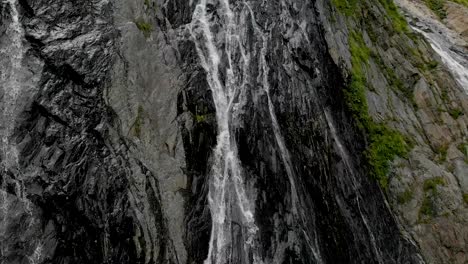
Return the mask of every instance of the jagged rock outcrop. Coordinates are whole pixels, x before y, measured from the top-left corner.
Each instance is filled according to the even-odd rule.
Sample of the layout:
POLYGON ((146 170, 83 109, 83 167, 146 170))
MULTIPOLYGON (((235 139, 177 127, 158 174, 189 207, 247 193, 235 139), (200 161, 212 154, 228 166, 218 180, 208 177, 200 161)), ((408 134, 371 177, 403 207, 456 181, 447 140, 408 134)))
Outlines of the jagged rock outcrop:
POLYGON ((0 210, 0 263, 202 263, 206 258, 217 263, 419 263, 464 263, 467 251, 467 142, 468 104, 467 95, 421 35, 413 33, 390 1, 357 1, 352 14, 337 1, 244 1, 126 0, 104 1, 11 0, 0 3, 1 96, 2 110, 2 158, 0 210), (362 84, 362 94, 353 94, 353 89, 362 84), (221 109, 222 95, 230 103, 221 109), (225 179, 222 184, 213 180, 217 177, 225 179))

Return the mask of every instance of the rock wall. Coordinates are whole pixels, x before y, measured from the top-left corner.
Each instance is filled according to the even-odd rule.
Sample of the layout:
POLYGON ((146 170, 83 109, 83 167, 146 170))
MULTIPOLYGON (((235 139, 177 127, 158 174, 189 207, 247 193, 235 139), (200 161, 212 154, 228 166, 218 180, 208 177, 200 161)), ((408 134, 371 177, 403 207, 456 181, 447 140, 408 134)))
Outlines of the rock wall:
MULTIPOLYGON (((468 99, 422 36, 401 25, 388 1, 360 1, 353 16, 334 1, 283 1, 229 1, 235 26, 227 24, 226 8, 221 1, 208 1, 207 10, 216 48, 222 56, 219 71, 224 88, 231 79, 243 94, 234 101, 230 125, 248 195, 255 207, 255 223, 258 229, 255 245, 264 263, 447 263, 465 263, 467 248, 466 153, 468 99), (357 31, 370 55, 362 69, 366 82, 365 97, 371 122, 399 132, 408 148, 407 155, 387 158, 394 161, 384 178, 375 178, 375 167, 367 154, 374 141, 351 106, 348 93, 354 73, 352 37, 357 31), (228 53, 226 36, 237 40, 228 53), (231 71, 240 78, 228 79, 231 71)), ((0 4, 0 45, 2 66, 2 122, 2 153, 0 229, 0 263, 203 263, 209 254, 212 217, 208 203, 213 152, 218 140, 216 109, 208 76, 195 45, 192 19, 197 1, 172 0, 106 1, 11 0, 0 4), (21 30, 10 29, 16 20, 21 30), (15 35, 21 46, 11 42, 15 35)), ((242 218, 232 222, 233 252, 243 252, 235 237, 243 236, 242 218)), ((254 263, 253 256, 231 255, 230 263, 254 263)))

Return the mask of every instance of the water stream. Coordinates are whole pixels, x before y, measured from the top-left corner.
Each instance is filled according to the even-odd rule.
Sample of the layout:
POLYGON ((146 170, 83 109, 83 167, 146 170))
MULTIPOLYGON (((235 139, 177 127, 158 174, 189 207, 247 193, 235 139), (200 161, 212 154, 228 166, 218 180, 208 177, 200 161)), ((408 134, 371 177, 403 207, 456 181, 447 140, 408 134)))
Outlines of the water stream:
POLYGON ((441 57, 442 61, 452 73, 455 79, 467 94, 468 92, 468 55, 463 55, 452 49, 453 44, 449 42, 448 38, 434 32, 430 32, 422 30, 416 27, 412 27, 415 31, 422 34, 428 41, 431 45, 434 50, 441 57))
POLYGON ((254 218, 254 205, 247 195, 243 173, 238 156, 236 143, 231 130, 235 107, 243 100, 239 97, 241 85, 236 82, 236 75, 232 66, 232 53, 236 52, 236 36, 234 31, 236 26, 228 0, 219 1, 222 6, 218 11, 224 12, 218 14, 223 21, 226 31, 223 41, 225 45, 224 53, 230 59, 227 71, 227 79, 223 84, 220 74, 220 67, 222 51, 218 47, 219 42, 212 31, 212 24, 214 20, 213 14, 209 12, 207 0, 201 0, 195 9, 192 20, 191 31, 201 63, 207 74, 207 80, 211 90, 216 110, 216 116, 218 127, 217 145, 213 155, 213 164, 211 169, 208 199, 212 218, 212 226, 208 256, 204 264, 219 264, 236 262, 237 263, 262 263, 256 241, 257 228, 254 218))
POLYGON ((312 240, 308 235, 312 232, 306 226, 306 214, 302 208, 294 176, 293 165, 279 126, 270 92, 268 76, 270 70, 267 62, 268 42, 268 32, 257 23, 254 12, 247 1, 239 2, 233 9, 227 0, 210 1, 201 0, 194 10, 191 26, 191 33, 196 45, 198 55, 202 65, 207 73, 207 79, 212 92, 216 110, 216 115, 218 126, 218 136, 217 145, 214 151, 214 160, 210 175, 209 204, 213 221, 209 249, 209 255, 205 263, 263 263, 258 251, 257 238, 257 228, 254 217, 254 202, 247 194, 243 172, 239 160, 232 130, 237 124, 237 119, 241 108, 246 100, 246 89, 251 89, 250 83, 258 83, 259 92, 267 96, 268 112, 270 116, 275 142, 278 148, 291 187, 291 210, 293 215, 300 224, 296 226, 309 244, 309 248, 317 263, 322 263, 316 235, 312 240), (253 29, 258 43, 252 50, 247 50, 244 43, 248 40, 246 33, 249 26, 253 29), (251 68, 255 62, 258 67, 258 75, 253 77, 251 68), (236 226, 240 226, 241 234, 237 234, 236 226), (227 64, 222 64, 221 58, 226 58, 227 64))

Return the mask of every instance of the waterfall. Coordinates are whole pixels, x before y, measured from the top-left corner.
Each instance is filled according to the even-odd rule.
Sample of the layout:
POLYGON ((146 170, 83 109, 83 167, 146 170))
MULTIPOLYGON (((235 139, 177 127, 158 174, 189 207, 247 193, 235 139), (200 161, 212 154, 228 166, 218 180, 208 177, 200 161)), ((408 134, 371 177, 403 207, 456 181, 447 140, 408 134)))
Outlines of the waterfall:
POLYGON ((291 209, 293 216, 300 224, 295 227, 296 231, 303 235, 316 262, 322 263, 315 230, 310 230, 306 223, 307 219, 296 185, 293 166, 290 155, 283 138, 276 116, 273 102, 271 97, 268 76, 270 70, 267 61, 268 43, 269 35, 257 22, 252 9, 246 1, 238 2, 234 13, 228 0, 215 1, 214 5, 209 5, 206 0, 202 0, 195 8, 191 25, 191 33, 196 45, 197 52, 202 66, 206 72, 216 109, 216 115, 218 126, 218 134, 217 145, 214 151, 214 159, 210 177, 210 187, 208 197, 213 222, 210 240, 208 258, 205 263, 227 263, 242 255, 242 263, 262 263, 259 255, 256 234, 258 229, 255 224, 253 203, 246 194, 244 176, 237 154, 236 143, 233 137, 232 129, 237 125, 236 118, 242 105, 246 100, 245 95, 248 84, 257 82, 267 99, 267 108, 270 118, 275 141, 290 184, 291 198, 291 209), (243 37, 250 25, 260 45, 252 50, 246 50, 243 37), (241 215, 242 239, 233 237, 234 229, 232 222, 239 224, 236 215, 236 210, 241 215), (221 25, 215 24, 217 17, 207 8, 216 8, 216 3, 219 4, 217 11, 221 25), (258 76, 252 76, 251 68, 254 63, 258 63, 258 76), (221 67, 225 67, 225 80, 222 80, 221 67), (239 248, 239 244, 244 245, 243 252, 234 252, 239 248), (221 57, 226 58, 227 64, 222 64, 221 57), (308 236, 311 232, 315 234, 313 240, 308 236), (213 31, 220 27, 225 31, 213 31), (245 258, 250 255, 252 259, 245 258))
MULTIPOLYGON (((241 92, 242 85, 238 84, 231 60, 232 54, 237 49, 235 32, 236 24, 228 0, 221 0, 223 14, 217 14, 224 20, 225 32, 225 39, 215 39, 215 35, 212 31, 213 16, 207 9, 207 0, 201 0, 195 9, 193 16, 190 30, 196 45, 197 52, 202 66, 207 74, 207 80, 211 90, 216 110, 216 118, 218 126, 217 144, 213 154, 213 162, 210 174, 208 200, 212 218, 212 227, 209 245, 208 257, 204 264, 215 264, 231 263, 233 259, 237 259, 236 263, 262 263, 256 241, 256 234, 258 230, 254 218, 254 206, 247 195, 243 173, 238 156, 236 142, 231 131, 238 104, 242 103, 241 92), (220 74, 220 67, 222 51, 217 47, 218 41, 224 41, 225 48, 224 52, 228 59, 227 79, 223 84, 220 74)), ((243 62, 247 63, 248 59, 243 62)))
POLYGON ((468 62, 467 58, 461 55, 454 51, 449 47, 453 46, 442 36, 442 37, 434 33, 432 34, 418 28, 412 27, 415 31, 422 34, 428 41, 441 58, 443 62, 448 68, 451 71, 459 85, 468 93, 468 62))
POLYGON ((24 50, 22 42, 24 33, 21 23, 19 20, 19 14, 17 8, 16 9, 17 0, 7 0, 2 3, 10 6, 11 22, 6 32, 10 39, 10 42, 8 46, 0 51, 0 55, 10 59, 10 65, 5 65, 1 70, 1 86, 3 89, 3 94, 2 111, 4 123, 2 129, 2 164, 5 170, 6 169, 17 164, 17 151, 15 146, 10 141, 10 137, 14 123, 15 108, 18 96, 21 89, 21 74, 22 62, 24 55, 24 50))

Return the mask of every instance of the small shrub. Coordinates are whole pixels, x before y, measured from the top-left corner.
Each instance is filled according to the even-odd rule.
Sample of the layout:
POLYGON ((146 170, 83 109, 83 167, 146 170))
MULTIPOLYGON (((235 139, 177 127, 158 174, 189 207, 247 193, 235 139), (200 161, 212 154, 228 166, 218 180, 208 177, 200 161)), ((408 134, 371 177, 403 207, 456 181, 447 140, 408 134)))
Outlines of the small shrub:
POLYGON ((424 181, 423 188, 424 191, 427 192, 431 192, 434 194, 435 194, 437 190, 437 186, 441 185, 445 185, 445 180, 441 177, 436 177, 434 178, 428 179, 424 181))
POLYGON ((430 197, 427 197, 427 195, 424 199, 420 208, 419 215, 420 213, 420 219, 424 218, 424 216, 428 216, 431 217, 435 215, 435 210, 433 202, 430 197))
POLYGON ((358 7, 357 4, 359 0, 332 0, 333 5, 342 13, 348 16, 354 16, 357 12, 358 7))
POLYGON ((408 25, 406 19, 400 14, 398 9, 394 3, 393 0, 379 0, 379 1, 385 9, 386 13, 391 21, 392 21, 393 29, 397 32, 401 33, 402 32, 408 32, 408 25))
POLYGON ((203 115, 197 114, 195 116, 195 121, 198 123, 205 122, 207 117, 205 116, 207 115, 203 115))
POLYGON ((140 31, 142 31, 145 36, 145 37, 149 37, 151 33, 152 29, 152 25, 149 23, 141 19, 135 22, 135 23, 137 27, 140 31))
POLYGON ((452 118, 457 119, 461 116, 464 115, 463 111, 461 109, 455 108, 457 109, 451 109, 450 108, 449 113, 452 117, 452 118))
POLYGON ((439 162, 441 162, 446 161, 448 149, 448 145, 443 145, 437 150, 438 158, 439 162))
POLYGON ((139 108, 138 106, 137 115, 133 126, 135 135, 138 138, 140 138, 142 129, 143 122, 143 118, 144 110, 142 106, 140 104, 139 108))
POLYGON ((468 0, 449 0, 451 1, 465 6, 466 7, 468 7, 468 0))
POLYGON ((414 195, 413 191, 409 188, 408 189, 404 191, 404 192, 397 195, 397 202, 400 204, 405 204, 407 203, 413 199, 414 195))
POLYGON ((425 0, 426 5, 441 19, 447 18, 446 17, 447 15, 445 7, 445 0, 425 0))
POLYGON ((466 156, 468 156, 468 143, 462 143, 457 146, 457 147, 460 151, 461 152, 466 156))

